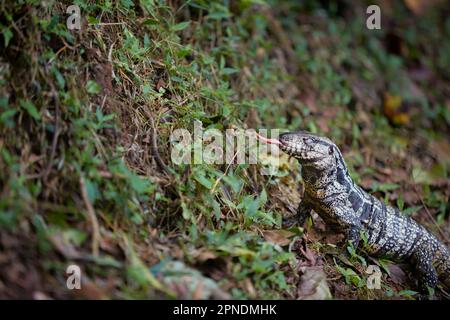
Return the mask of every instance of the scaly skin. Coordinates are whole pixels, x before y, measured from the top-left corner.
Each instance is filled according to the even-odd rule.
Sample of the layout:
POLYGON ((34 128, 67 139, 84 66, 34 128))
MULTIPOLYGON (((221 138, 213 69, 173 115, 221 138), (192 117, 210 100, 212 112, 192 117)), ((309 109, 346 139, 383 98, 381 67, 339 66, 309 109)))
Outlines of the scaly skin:
POLYGON ((332 229, 347 234, 347 240, 358 246, 361 232, 365 233, 368 240, 364 247, 371 255, 380 256, 385 256, 398 260, 407 260, 416 268, 419 279, 420 289, 425 292, 427 287, 435 288, 440 279, 446 287, 450 289, 450 253, 447 247, 422 226, 409 217, 402 215, 398 209, 388 206, 356 185, 350 176, 341 153, 335 144, 327 138, 301 131, 282 134, 279 140, 280 149, 297 159, 301 165, 305 189, 304 198, 298 208, 298 218, 300 225, 304 223, 312 208, 332 229))

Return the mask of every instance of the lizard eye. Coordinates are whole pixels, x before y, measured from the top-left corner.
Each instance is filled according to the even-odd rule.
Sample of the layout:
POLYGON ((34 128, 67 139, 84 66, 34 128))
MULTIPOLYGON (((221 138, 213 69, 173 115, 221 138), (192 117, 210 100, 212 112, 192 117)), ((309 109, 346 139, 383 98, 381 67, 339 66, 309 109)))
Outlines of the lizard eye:
POLYGON ((331 145, 329 148, 328 154, 329 152, 329 155, 333 154, 333 148, 331 145))

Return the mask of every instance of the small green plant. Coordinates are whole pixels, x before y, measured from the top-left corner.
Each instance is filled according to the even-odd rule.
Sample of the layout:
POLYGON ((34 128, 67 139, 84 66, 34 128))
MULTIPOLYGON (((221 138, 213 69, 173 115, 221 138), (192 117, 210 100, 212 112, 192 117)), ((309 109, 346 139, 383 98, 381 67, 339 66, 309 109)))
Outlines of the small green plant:
MULTIPOLYGON (((400 53, 389 47, 389 30, 366 32, 361 16, 346 8, 353 19, 344 19, 337 5, 326 6, 316 1, 234 1, 189 1, 183 4, 144 0, 140 1, 75 2, 82 10, 83 29, 76 33, 67 29, 65 4, 58 2, 4 1, 0 31, 0 229, 9 243, 18 244, 18 250, 5 250, 5 260, 13 265, 19 260, 27 270, 35 270, 37 284, 60 284, 47 292, 53 298, 67 298, 63 274, 66 264, 75 257, 82 264, 92 286, 112 283, 100 298, 176 298, 175 291, 167 288, 147 270, 167 258, 182 260, 213 278, 235 298, 294 298, 299 279, 295 267, 300 258, 292 242, 290 248, 266 240, 265 231, 283 228, 282 216, 295 209, 301 194, 301 174, 298 165, 286 159, 275 176, 261 176, 256 166, 244 164, 202 164, 176 165, 171 162, 169 136, 175 128, 191 129, 197 119, 207 128, 273 128, 289 130, 305 129, 332 137, 342 150, 355 181, 412 217, 426 213, 428 226, 436 226, 428 214, 443 228, 448 218, 448 195, 441 182, 449 176, 448 154, 438 142, 447 141, 450 118, 446 93, 450 52, 448 24, 440 16, 425 15, 411 27, 403 5, 395 5, 393 14, 404 32, 400 53), (403 106, 412 117, 404 127, 393 125, 383 113, 383 97, 387 91, 410 101, 403 106), (421 198, 415 199, 411 186, 416 187, 421 198), (434 81, 425 79, 430 72, 434 81)), ((367 257, 361 253, 368 240, 362 235, 362 248, 346 247, 349 257, 333 263, 342 252, 318 238, 307 238, 318 225, 309 218, 305 229, 294 227, 289 230, 306 241, 331 275, 342 274, 349 294, 336 292, 336 298, 415 298, 407 283, 391 288, 389 282, 383 282, 383 293, 365 290, 367 257)), ((3 280, 6 287, 17 288, 7 274, 3 280)), ((32 291, 34 287, 15 292, 18 297, 32 291)), ((389 274, 385 261, 379 258, 380 266, 389 274)))

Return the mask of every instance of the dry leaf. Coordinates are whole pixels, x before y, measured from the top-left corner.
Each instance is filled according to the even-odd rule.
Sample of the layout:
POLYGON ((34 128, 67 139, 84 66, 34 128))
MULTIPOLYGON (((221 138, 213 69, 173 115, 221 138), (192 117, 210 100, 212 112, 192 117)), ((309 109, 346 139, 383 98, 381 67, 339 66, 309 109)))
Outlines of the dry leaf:
POLYGON ((278 230, 267 230, 263 231, 264 238, 268 241, 278 245, 283 246, 289 245, 291 241, 290 238, 296 235, 292 232, 285 230, 280 230, 282 229, 278 230))
POLYGON ((414 14, 419 15, 420 15, 430 7, 438 4, 444 2, 441 0, 404 0, 405 4, 414 14))
POLYGON ((77 259, 81 257, 81 255, 70 242, 64 239, 61 233, 57 233, 50 236, 49 235, 49 239, 55 247, 62 255, 68 259, 77 259))
POLYGON ((405 282, 407 279, 406 275, 404 272, 398 265, 394 264, 388 264, 387 266, 389 270, 390 276, 393 282, 399 284, 405 282))
POLYGON ((302 267, 301 270, 303 274, 300 279, 300 283, 298 289, 298 298, 302 300, 325 300, 333 298, 327 284, 326 277, 322 267, 314 267, 302 267))
POLYGON ((217 255, 213 252, 206 249, 197 249, 199 250, 195 250, 190 254, 199 262, 203 262, 209 260, 216 259, 217 257, 217 255))
POLYGON ((164 80, 165 79, 160 78, 157 83, 156 85, 156 89, 158 92, 160 88, 164 88, 166 84, 164 80))

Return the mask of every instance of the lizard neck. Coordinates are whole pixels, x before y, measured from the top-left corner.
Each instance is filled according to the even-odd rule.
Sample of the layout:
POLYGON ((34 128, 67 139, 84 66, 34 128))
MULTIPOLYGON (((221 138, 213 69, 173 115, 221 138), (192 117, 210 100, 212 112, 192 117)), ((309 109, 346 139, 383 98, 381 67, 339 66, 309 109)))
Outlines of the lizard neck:
POLYGON ((311 165, 302 163, 302 168, 301 166, 302 173, 302 177, 306 187, 312 190, 319 189, 323 189, 332 181, 336 180, 337 176, 336 165, 329 168, 318 168, 311 165))
POLYGON ((354 185, 354 183, 348 172, 347 167, 340 151, 336 147, 336 150, 333 157, 324 164, 320 165, 299 160, 302 167, 302 176, 305 186, 305 190, 313 192, 322 191, 322 192, 331 189, 335 190, 335 184, 336 182, 342 186, 347 191, 351 189, 354 185))
POLYGON ((338 149, 335 156, 336 168, 336 179, 338 183, 344 187, 348 191, 356 186, 348 171, 348 169, 344 159, 340 151, 338 149))

